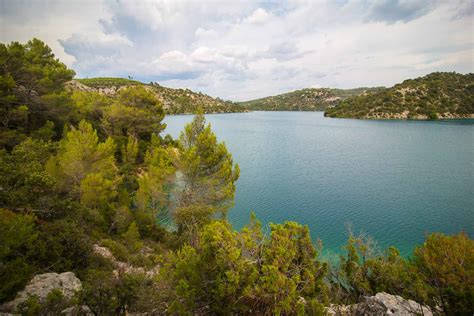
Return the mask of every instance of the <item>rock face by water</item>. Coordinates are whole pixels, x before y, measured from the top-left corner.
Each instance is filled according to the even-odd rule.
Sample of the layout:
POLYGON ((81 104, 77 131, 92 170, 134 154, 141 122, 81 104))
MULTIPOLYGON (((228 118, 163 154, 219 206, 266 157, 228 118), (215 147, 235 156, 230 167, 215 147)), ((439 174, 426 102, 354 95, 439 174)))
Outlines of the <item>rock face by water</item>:
POLYGON ((36 296, 40 302, 44 302, 50 292, 56 289, 60 290, 66 299, 71 299, 77 291, 79 291, 82 287, 81 281, 77 278, 73 272, 65 272, 60 274, 56 273, 48 273, 36 275, 26 286, 22 291, 18 292, 15 299, 0 306, 0 311, 10 312, 11 311, 15 311, 19 305, 27 301, 30 296, 36 296))
POLYGON ((366 297, 361 303, 350 305, 332 305, 326 309, 328 315, 346 316, 353 315, 359 316, 360 315, 373 315, 382 316, 386 315, 401 316, 419 315, 432 316, 433 314, 429 308, 411 300, 407 300, 399 296, 382 292, 375 295, 376 296, 366 297))

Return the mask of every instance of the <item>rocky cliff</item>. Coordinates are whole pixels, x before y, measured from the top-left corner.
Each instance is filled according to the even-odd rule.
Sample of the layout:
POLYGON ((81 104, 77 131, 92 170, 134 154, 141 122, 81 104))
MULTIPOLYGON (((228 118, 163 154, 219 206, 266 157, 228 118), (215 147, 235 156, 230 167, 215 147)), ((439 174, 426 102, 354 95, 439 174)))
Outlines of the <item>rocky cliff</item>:
POLYGON ((414 79, 410 79, 385 90, 349 98, 336 106, 326 109, 325 116, 347 118, 378 119, 427 119, 474 118, 474 74, 442 73, 433 73, 426 76, 414 79))
POLYGON ((91 79, 76 79, 71 81, 66 84, 67 88, 74 91, 95 92, 112 97, 121 89, 135 85, 142 85, 154 93, 157 98, 161 101, 167 114, 186 114, 195 113, 198 108, 202 108, 205 113, 223 113, 242 112, 246 109, 233 102, 223 100, 219 98, 214 98, 200 92, 195 92, 188 89, 175 89, 162 86, 157 83, 153 82, 146 84, 137 81, 120 78, 93 78, 91 79))
POLYGON ((315 88, 310 88, 298 90, 291 92, 274 96, 271 96, 249 101, 242 102, 238 103, 250 110, 281 111, 321 111, 338 104, 342 101, 350 97, 369 93, 384 89, 379 87, 380 88, 367 88, 345 89, 315 88))

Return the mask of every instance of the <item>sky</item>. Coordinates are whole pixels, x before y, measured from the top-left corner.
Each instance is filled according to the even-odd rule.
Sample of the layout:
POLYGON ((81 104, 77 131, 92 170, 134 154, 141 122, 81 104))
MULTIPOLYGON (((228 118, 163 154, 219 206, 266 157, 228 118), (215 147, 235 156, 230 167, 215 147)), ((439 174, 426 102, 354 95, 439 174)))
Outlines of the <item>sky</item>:
POLYGON ((49 45, 57 57, 76 72, 78 78, 105 76, 131 77, 146 82, 155 81, 165 86, 187 88, 225 99, 240 101, 282 93, 302 88, 319 87, 350 88, 365 86, 387 86, 436 71, 474 72, 474 0, 396 0, 264 1, 177 1, 65 0, 61 1, 15 0, 0 0, 0 43, 18 41, 23 43, 34 37, 41 39, 49 45))

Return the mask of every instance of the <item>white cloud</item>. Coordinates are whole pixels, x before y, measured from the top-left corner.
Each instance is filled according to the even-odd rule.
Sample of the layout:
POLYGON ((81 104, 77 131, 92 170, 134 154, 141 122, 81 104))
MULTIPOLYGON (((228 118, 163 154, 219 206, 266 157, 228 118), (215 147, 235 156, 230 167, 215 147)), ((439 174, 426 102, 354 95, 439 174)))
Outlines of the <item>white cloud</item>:
POLYGON ((35 36, 45 40, 59 57, 76 70, 79 76, 129 75, 145 81, 158 81, 164 85, 190 88, 232 100, 244 100, 311 86, 347 87, 388 85, 434 71, 473 72, 473 5, 469 1, 385 0, 312 1, 256 2, 247 1, 219 2, 149 1, 145 2, 126 0, 92 2, 75 0, 67 2, 0 0, 0 39, 4 42, 15 40, 25 41, 35 36))
POLYGON ((262 24, 269 21, 271 17, 270 16, 264 9, 260 8, 259 8, 255 10, 251 15, 244 19, 243 23, 256 24, 262 24))

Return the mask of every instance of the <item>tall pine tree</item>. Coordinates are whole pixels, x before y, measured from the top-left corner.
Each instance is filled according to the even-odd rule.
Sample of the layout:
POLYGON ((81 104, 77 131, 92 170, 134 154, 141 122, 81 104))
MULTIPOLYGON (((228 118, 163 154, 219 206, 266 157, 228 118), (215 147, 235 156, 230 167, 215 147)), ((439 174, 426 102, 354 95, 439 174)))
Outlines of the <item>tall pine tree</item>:
POLYGON ((235 189, 235 183, 239 176, 239 166, 233 163, 232 155, 228 151, 224 143, 219 143, 209 124, 207 126, 202 110, 194 117, 192 122, 186 125, 180 136, 180 152, 178 166, 177 193, 176 197, 177 205, 174 216, 179 228, 183 228, 196 225, 200 226, 210 221, 212 217, 220 215, 225 218, 228 210, 233 204, 235 189))

